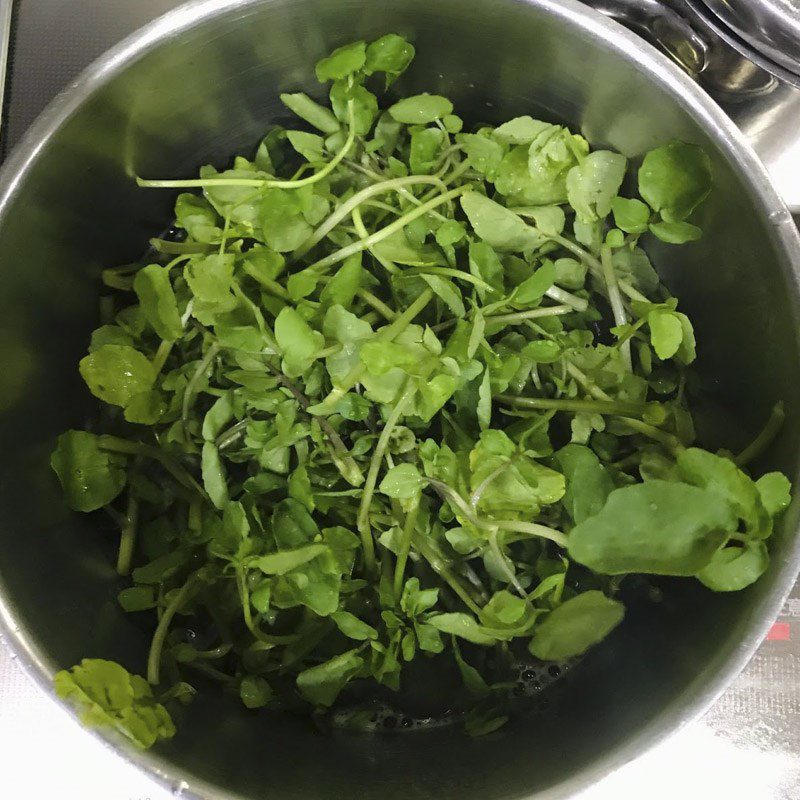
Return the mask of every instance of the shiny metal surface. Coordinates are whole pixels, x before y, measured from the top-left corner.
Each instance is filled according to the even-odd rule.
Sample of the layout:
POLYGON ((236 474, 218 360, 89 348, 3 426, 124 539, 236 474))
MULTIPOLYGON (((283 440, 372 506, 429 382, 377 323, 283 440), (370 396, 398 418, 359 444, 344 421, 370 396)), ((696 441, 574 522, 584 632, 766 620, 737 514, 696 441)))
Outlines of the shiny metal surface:
POLYGON ((779 79, 753 61, 750 48, 736 49, 721 29, 719 21, 708 11, 701 0, 588 0, 588 4, 634 31, 663 52, 699 83, 745 133, 769 172, 774 184, 794 214, 800 216, 800 129, 797 122, 800 117, 800 87, 779 79))
POLYGON ((795 68, 790 68, 781 61, 775 59, 762 47, 756 47, 743 37, 702 0, 665 0, 665 2, 681 2, 695 15, 702 18, 707 27, 714 30, 716 35, 745 58, 784 82, 800 88, 800 72, 795 68))
POLYGON ((707 7, 721 20, 754 48, 784 67, 800 76, 800 0, 703 0, 707 7))
MULTIPOLYGON (((0 435, 6 457, 0 463, 0 622, 21 661, 45 687, 54 669, 88 655, 116 658, 141 671, 146 634, 117 610, 109 550, 93 521, 66 514, 46 463, 54 434, 82 422, 88 403, 75 368, 94 320, 95 280, 101 266, 135 257, 169 213, 169 198, 134 188, 131 174, 189 174, 207 160, 224 163, 232 151, 252 148, 267 123, 283 115, 276 95, 291 87, 315 90, 311 66, 328 49, 350 39, 395 30, 414 36, 421 58, 399 91, 440 91, 451 96, 468 121, 498 120, 516 113, 539 113, 578 126, 594 143, 611 145, 633 157, 670 136, 695 141, 709 149, 718 189, 703 211, 704 242, 680 251, 679 264, 668 247, 653 247, 655 262, 697 323, 706 386, 698 411, 707 444, 739 445, 756 429, 777 397, 787 401, 788 424, 763 466, 783 468, 797 481, 800 432, 800 358, 798 335, 800 240, 785 206, 741 133, 692 81, 633 34, 570 0, 436 0, 394 0, 377 5, 363 0, 217 0, 186 5, 125 42, 98 62, 43 116, 12 155, 0 175, 0 343, 4 361, 0 435)), ((685 583, 667 583, 664 605, 632 609, 625 626, 570 675, 547 709, 486 740, 471 740, 455 729, 393 738, 321 737, 305 721, 248 713, 235 702, 207 694, 182 713, 179 738, 155 753, 123 753, 184 796, 292 799, 358 795, 365 800, 564 798, 595 782, 704 711, 743 666, 770 624, 795 578, 800 557, 795 504, 775 540, 772 569, 758 585, 736 597, 714 596, 685 583)))

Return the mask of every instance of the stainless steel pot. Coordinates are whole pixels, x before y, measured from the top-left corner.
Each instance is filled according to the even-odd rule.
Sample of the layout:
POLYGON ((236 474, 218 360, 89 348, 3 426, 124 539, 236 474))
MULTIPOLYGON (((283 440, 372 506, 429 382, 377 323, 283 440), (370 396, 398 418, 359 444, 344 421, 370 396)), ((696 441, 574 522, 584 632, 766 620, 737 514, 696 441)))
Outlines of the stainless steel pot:
MULTIPOLYGON (((9 159, 0 177, 0 351, 4 363, 0 410, 0 616, 6 639, 33 676, 47 688, 54 670, 88 655, 115 658, 142 671, 146 634, 115 607, 116 583, 99 523, 66 513, 46 459, 58 431, 82 423, 90 407, 75 367, 95 318, 98 268, 135 258, 169 215, 170 197, 135 188, 131 175, 190 175, 202 162, 225 162, 232 152, 251 149, 267 123, 285 115, 277 100, 280 90, 315 88, 312 65, 329 47, 395 30, 414 38, 419 58, 399 91, 441 91, 472 122, 532 113, 567 121, 597 145, 609 145, 632 157, 673 136, 700 143, 712 156, 717 189, 702 211, 703 242, 677 250, 653 245, 652 257, 698 328, 705 399, 698 407, 705 444, 737 446, 756 430, 777 398, 787 402, 787 424, 762 465, 798 476, 800 429, 800 351, 798 340, 800 240, 790 216, 744 137, 695 84, 641 39, 573 0, 211 0, 186 5, 131 37, 95 64, 46 111, 9 159)), ((180 717, 175 741, 153 753, 120 752, 186 796, 294 799, 359 797, 368 800, 563 798, 575 794, 703 712, 745 664, 776 614, 799 569, 798 504, 794 504, 773 543, 773 567, 755 587, 735 596, 712 595, 686 582, 665 585, 664 603, 632 609, 624 625, 565 679, 547 707, 487 739, 470 740, 455 728, 385 738, 314 734, 305 720, 251 713, 213 694, 198 698, 180 717)))

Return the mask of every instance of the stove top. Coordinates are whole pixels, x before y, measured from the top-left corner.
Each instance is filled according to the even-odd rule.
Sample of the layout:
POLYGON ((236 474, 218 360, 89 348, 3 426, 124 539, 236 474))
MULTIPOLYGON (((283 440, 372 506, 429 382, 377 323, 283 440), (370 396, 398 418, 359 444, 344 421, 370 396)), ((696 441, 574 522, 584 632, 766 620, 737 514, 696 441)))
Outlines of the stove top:
MULTIPOLYGON (((800 800, 800 583, 767 638, 745 671, 702 721, 688 726, 665 744, 625 768, 581 796, 582 800, 624 800, 645 795, 650 800, 725 796, 726 800, 800 800)), ((0 642, 0 795, 23 800, 165 800, 172 796, 123 761, 76 725, 24 675, 0 642)), ((91 61, 135 29, 179 4, 176 0, 16 0, 11 26, 2 138, 3 153, 12 148, 45 105, 91 61)), ((800 209, 800 92, 739 61, 698 24, 700 35, 697 56, 698 79, 750 136, 791 208, 800 209)), ((637 20, 645 33, 657 27, 644 11, 657 16, 660 8, 687 5, 673 0, 592 0, 630 25, 637 20)), ((0 0, 0 40, 11 17, 12 0, 0 0)), ((0 51, 0 71, 6 57, 0 51)))

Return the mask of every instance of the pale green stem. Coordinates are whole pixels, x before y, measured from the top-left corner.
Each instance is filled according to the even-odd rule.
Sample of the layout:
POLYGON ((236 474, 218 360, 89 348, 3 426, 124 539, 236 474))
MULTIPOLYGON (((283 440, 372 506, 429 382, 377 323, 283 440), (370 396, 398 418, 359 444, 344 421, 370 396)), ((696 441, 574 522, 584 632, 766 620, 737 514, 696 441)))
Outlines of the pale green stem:
MULTIPOLYGON (((363 240, 369 237, 369 233, 364 224, 360 209, 357 207, 353 209, 352 218, 357 235, 363 240)), ((373 251, 370 251, 375 259, 391 274, 397 273, 398 269, 394 263, 388 259, 382 257, 373 251)))
POLYGON ((244 271, 270 293, 279 298, 284 300, 288 300, 289 296, 287 291, 281 284, 274 280, 265 276, 260 275, 246 260, 243 264, 244 271))
POLYGON ((397 316, 396 312, 387 305, 372 293, 365 289, 360 289, 356 294, 380 314, 388 321, 391 322, 395 320, 397 316))
POLYGON ((577 311, 582 312, 588 308, 588 300, 578 297, 567 291, 556 286, 551 286, 545 293, 545 295, 559 303, 567 304, 577 311))
POLYGON ((190 474, 186 471, 184 467, 159 448, 137 441, 130 441, 122 438, 109 435, 101 435, 99 445, 103 450, 131 455, 139 455, 157 460, 180 483, 192 491, 196 492, 203 498, 207 500, 208 496, 205 491, 190 474))
MULTIPOLYGON (((613 264, 611 249, 608 245, 604 245, 601 252, 603 271, 606 288, 616 327, 623 327, 627 325, 628 321, 613 264)), ((625 339, 620 346, 620 352, 624 363, 628 371, 632 371, 632 363, 630 341, 625 339)))
POLYGON ((211 186, 233 186, 262 188, 296 189, 315 184, 331 173, 346 156, 355 142, 355 132, 354 105, 352 99, 348 103, 349 129, 348 136, 341 150, 320 170, 307 178, 296 180, 288 180, 213 178, 186 180, 145 180, 137 177, 137 184, 142 187, 153 188, 203 188, 211 186))
POLYGON ((783 425, 785 419, 784 402, 778 402, 773 408, 770 417, 764 427, 759 433, 750 445, 749 445, 736 456, 734 460, 737 465, 741 466, 746 464, 753 460, 763 453, 772 442, 777 435, 783 425))
POLYGON ((403 271, 408 274, 426 274, 441 275, 470 283, 482 289, 487 292, 494 293, 498 291, 480 278, 467 272, 447 267, 433 266, 425 266, 421 267, 411 267, 403 271))
POLYGON ((158 685, 160 678, 160 664, 163 647, 172 619, 194 590, 200 579, 195 572, 177 592, 166 608, 158 624, 151 643, 147 665, 147 681, 152 685, 158 685))
POLYGON ((492 521, 490 524, 501 530, 512 532, 524 533, 535 537, 548 539, 563 548, 567 548, 567 536, 563 533, 552 528, 534 523, 530 523, 519 521, 492 521))
POLYGON ((419 502, 417 498, 410 510, 407 512, 402 533, 402 536, 395 566, 394 581, 394 595, 397 602, 399 602, 402 592, 404 580, 405 570, 409 554, 419 509, 419 502))
POLYGON ((663 444, 670 449, 674 451, 679 451, 683 449, 683 445, 678 438, 652 425, 646 423, 639 419, 632 418, 622 415, 617 415, 621 421, 622 421, 635 431, 663 444))
POLYGON ((250 599, 245 572, 243 566, 239 565, 236 568, 236 577, 239 596, 243 611, 243 618, 248 629, 256 639, 265 644, 274 645, 280 645, 289 644, 299 639, 298 635, 273 635, 264 633, 256 624, 252 617, 250 599))
POLYGON ((155 374, 159 375, 165 364, 170 354, 174 344, 174 341, 162 341, 159 346, 151 362, 155 374))
POLYGON ((643 404, 612 400, 569 398, 544 398, 524 397, 500 394, 494 397, 499 402, 514 407, 541 410, 553 410, 580 413, 580 412, 597 413, 608 415, 635 414, 642 414, 646 408, 643 404))
POLYGON ((372 185, 357 193, 339 207, 312 233, 310 237, 291 254, 290 260, 294 261, 301 257, 323 239, 339 224, 351 215, 354 210, 365 201, 372 197, 389 192, 402 190, 404 186, 423 184, 441 184, 440 180, 432 176, 409 176, 384 181, 372 185))
POLYGON ((417 389, 413 387, 405 390, 395 405, 385 424, 374 450, 363 489, 357 520, 358 529, 361 536, 364 553, 365 571, 370 574, 374 573, 376 565, 375 550, 370 523, 370 508, 383 458, 389 443, 390 436, 404 412, 405 405, 417 389))
POLYGON ((124 522, 121 529, 121 535, 116 568, 119 575, 125 576, 129 574, 135 545, 138 519, 138 502, 132 490, 129 490, 128 501, 124 522))
POLYGON ((221 348, 219 344, 214 342, 209 348, 206 354, 192 376, 185 390, 182 407, 182 420, 185 426, 188 419, 190 409, 197 386, 221 348))
POLYGON ((369 249, 393 234, 401 230, 416 219, 427 213, 432 209, 455 198, 469 190, 469 187, 463 186, 452 190, 435 198, 407 213, 387 226, 375 232, 368 237, 348 245, 336 252, 314 263, 312 267, 318 270, 326 269, 331 266, 345 260, 356 253, 369 249))

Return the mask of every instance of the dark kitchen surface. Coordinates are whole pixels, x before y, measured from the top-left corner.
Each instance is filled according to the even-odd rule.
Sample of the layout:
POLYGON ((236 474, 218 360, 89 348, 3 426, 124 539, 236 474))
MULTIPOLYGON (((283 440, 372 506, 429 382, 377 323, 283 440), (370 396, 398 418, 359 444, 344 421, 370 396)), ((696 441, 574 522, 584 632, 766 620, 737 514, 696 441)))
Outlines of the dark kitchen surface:
MULTIPOLYGON (((701 723, 691 726, 666 746, 665 757, 647 756, 586 795, 586 800, 640 796, 646 791, 649 800, 671 796, 682 791, 685 797, 725 797, 731 800, 800 800, 800 583, 784 608, 771 633, 745 671, 701 723), (679 758, 698 774, 696 783, 673 783, 670 773, 685 770, 675 762, 679 758), (654 769, 661 773, 655 788, 651 781, 654 769), (724 770, 730 776, 727 782, 720 777, 724 770)), ((3 152, 13 147, 49 100, 72 81, 87 64, 133 30, 180 3, 171 0, 19 0, 15 4, 5 110, 3 152)), ((37 689, 20 679, 19 670, 6 654, 0 653, 0 752, 8 756, 8 748, 33 767, 35 750, 44 755, 39 737, 31 730, 26 744, 24 725, 20 739, 15 722, 15 698, 19 698, 19 713, 37 689)), ((4 782, 5 767, 0 772, 0 794, 24 799, 50 796, 36 790, 32 781, 22 791, 14 785, 15 770, 11 769, 11 786, 4 782)), ((92 794, 82 793, 79 785, 57 793, 60 798, 91 800, 92 794)), ((105 800, 131 797, 124 784, 115 784, 111 776, 106 786, 118 788, 117 794, 105 794, 105 800)), ((130 775, 130 768, 119 763, 119 769, 130 775)), ((151 797, 161 797, 156 789, 151 797)))

